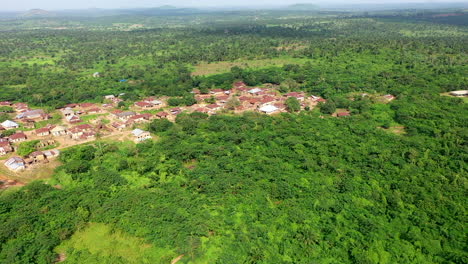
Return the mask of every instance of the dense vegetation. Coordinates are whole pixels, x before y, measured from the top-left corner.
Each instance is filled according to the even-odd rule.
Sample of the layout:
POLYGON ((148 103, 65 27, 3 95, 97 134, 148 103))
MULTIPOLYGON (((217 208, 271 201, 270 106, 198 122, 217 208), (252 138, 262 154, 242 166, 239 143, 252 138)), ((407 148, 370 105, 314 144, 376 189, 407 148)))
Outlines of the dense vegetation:
MULTIPOLYGON (((267 83, 278 84, 282 92, 301 90, 330 99, 320 109, 273 116, 254 114, 209 116, 200 113, 179 115, 175 123, 157 119, 147 128, 158 135, 157 140, 138 144, 101 141, 64 150, 60 158, 63 163, 49 181, 32 183, 17 191, 8 191, 0 195, 0 263, 53 263, 60 252, 66 255, 65 263, 166 263, 183 254, 179 263, 467 263, 466 212, 468 110, 463 100, 439 95, 452 89, 467 89, 467 27, 400 19, 339 17, 266 18, 245 23, 241 16, 238 20, 218 21, 192 26, 113 32, 87 29, 73 30, 28 30, 4 32, 0 42, 0 99, 57 107, 72 102, 101 100, 104 94, 127 92, 129 100, 145 95, 178 95, 189 101, 188 92, 193 88, 230 87, 235 80, 243 80, 252 86, 267 83), (206 76, 191 76, 192 67, 202 62, 241 61, 279 57, 291 59, 287 65, 256 67, 234 67, 225 73, 206 76), (362 92, 396 95, 398 99, 388 104, 360 96, 362 92), (328 116, 337 108, 347 108, 354 114, 346 119, 328 116), (404 128, 405 133, 393 133, 388 128, 396 124, 404 128), (293 63, 298 58, 309 60, 303 64, 293 63), (97 71, 101 72, 99 79, 90 76, 97 71)), ((293 113, 297 110, 297 102, 289 99, 288 106, 293 113)))

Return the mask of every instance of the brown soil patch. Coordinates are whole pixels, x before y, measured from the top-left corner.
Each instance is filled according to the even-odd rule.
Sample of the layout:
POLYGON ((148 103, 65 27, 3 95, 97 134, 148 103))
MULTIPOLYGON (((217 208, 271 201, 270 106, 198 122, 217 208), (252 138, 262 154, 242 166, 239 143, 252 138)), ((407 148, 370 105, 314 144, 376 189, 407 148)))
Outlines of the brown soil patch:
POLYGON ((179 261, 181 260, 184 255, 184 254, 181 255, 171 261, 171 264, 175 264, 179 261))

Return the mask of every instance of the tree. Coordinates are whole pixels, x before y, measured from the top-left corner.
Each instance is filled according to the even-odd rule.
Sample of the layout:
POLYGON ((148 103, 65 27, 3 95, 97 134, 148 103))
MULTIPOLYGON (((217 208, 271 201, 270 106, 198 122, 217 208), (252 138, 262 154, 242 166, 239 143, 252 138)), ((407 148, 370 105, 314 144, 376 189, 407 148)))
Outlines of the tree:
POLYGON ((22 156, 26 156, 33 152, 37 150, 36 145, 41 141, 37 140, 31 140, 33 141, 29 141, 21 142, 19 146, 17 151, 18 155, 22 156))
POLYGON ((148 126, 148 130, 153 133, 164 132, 170 129, 174 124, 170 121, 166 119, 154 119, 148 126))
POLYGON ((229 99, 226 103, 226 108, 230 110, 233 110, 242 104, 240 102, 236 97, 233 97, 229 99))
POLYGON ((8 106, 0 106, 0 113, 13 113, 14 111, 14 109, 12 107, 8 106))
POLYGON ((319 104, 320 112, 324 114, 333 114, 336 110, 336 106, 334 102, 329 100, 330 101, 324 102, 326 103, 321 103, 319 104))
POLYGON ((298 99, 294 97, 288 97, 285 103, 288 111, 291 112, 296 112, 300 111, 301 107, 301 105, 298 99))
POLYGON ((0 113, 0 123, 10 119, 10 116, 8 114, 4 113, 0 113))
POLYGON ((280 84, 280 92, 285 93, 291 91, 293 91, 299 88, 299 84, 293 79, 289 78, 290 79, 287 79, 280 84))

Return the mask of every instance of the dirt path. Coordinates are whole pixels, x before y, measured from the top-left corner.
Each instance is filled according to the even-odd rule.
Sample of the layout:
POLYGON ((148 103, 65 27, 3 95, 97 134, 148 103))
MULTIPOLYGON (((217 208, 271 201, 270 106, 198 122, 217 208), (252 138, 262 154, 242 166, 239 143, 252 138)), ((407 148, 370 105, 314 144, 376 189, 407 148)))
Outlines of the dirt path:
POLYGON ((179 261, 181 260, 184 255, 184 254, 181 255, 171 261, 171 264, 175 264, 179 261))

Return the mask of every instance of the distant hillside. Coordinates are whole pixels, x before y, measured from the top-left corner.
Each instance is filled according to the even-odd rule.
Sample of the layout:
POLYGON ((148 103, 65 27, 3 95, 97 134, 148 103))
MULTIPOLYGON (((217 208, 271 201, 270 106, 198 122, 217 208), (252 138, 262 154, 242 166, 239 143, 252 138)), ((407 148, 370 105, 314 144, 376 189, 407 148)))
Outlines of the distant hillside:
POLYGON ((157 8, 158 9, 177 9, 177 7, 169 5, 164 5, 157 8))
POLYGON ((317 5, 311 4, 293 4, 295 5, 291 5, 286 8, 288 10, 306 11, 313 10, 317 10, 319 7, 317 5))
POLYGON ((20 15, 23 17, 47 17, 55 15, 51 12, 41 9, 32 9, 20 15))

